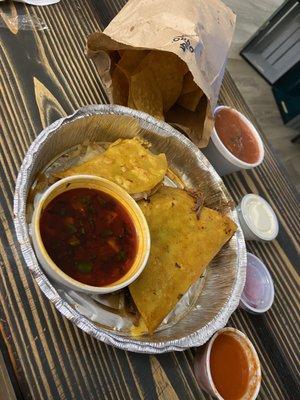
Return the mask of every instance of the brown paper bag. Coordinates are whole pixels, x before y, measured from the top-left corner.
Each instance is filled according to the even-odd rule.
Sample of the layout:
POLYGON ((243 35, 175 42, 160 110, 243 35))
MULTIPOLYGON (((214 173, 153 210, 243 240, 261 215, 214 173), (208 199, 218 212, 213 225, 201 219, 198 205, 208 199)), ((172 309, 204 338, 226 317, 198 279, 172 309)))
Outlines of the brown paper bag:
MULTIPOLYGON (((157 109, 150 113, 158 118, 164 111, 165 121, 175 125, 187 134, 194 143, 200 147, 205 147, 208 143, 211 134, 213 123, 213 111, 216 105, 225 67, 227 54, 234 30, 235 16, 233 12, 219 0, 130 0, 111 22, 103 32, 98 32, 89 36, 87 43, 87 55, 94 60, 103 82, 106 86, 110 100, 116 97, 118 102, 122 102, 123 85, 121 76, 125 71, 117 64, 126 49, 137 50, 156 50, 173 53, 181 59, 186 65, 186 73, 191 72, 191 85, 196 84, 194 88, 194 98, 188 93, 181 92, 180 97, 174 105, 168 110, 157 109), (115 82, 120 82, 120 87, 112 87, 112 73, 117 75, 115 82)), ((130 92, 128 93, 128 106, 134 106, 130 92)), ((126 67, 130 69, 130 61, 126 60, 126 67)))

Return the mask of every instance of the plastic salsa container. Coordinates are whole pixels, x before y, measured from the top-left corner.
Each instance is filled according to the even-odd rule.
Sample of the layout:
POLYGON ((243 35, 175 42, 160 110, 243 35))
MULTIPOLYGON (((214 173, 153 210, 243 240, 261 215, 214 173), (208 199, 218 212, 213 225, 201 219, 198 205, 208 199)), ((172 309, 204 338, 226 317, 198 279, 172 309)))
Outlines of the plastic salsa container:
POLYGON ((264 156, 264 150, 263 143, 258 132, 251 122, 242 114, 236 110, 232 108, 224 106, 219 106, 214 110, 215 124, 209 143, 206 148, 201 149, 210 162, 221 176, 244 169, 250 169, 255 167, 262 163, 264 156))
POLYGON ((245 400, 255 400, 260 390, 261 378, 261 369, 259 360, 255 349, 251 342, 244 333, 234 328, 228 327, 220 330, 214 334, 207 344, 199 348, 194 359, 194 371, 196 379, 200 387, 212 396, 220 400, 236 399, 245 400))
POLYGON ((273 303, 274 297, 274 286, 272 278, 267 268, 263 262, 257 257, 251 253, 247 253, 247 258, 246 281, 244 289, 241 298, 240 303, 240 307, 251 313, 258 314, 264 313, 269 310, 273 303))

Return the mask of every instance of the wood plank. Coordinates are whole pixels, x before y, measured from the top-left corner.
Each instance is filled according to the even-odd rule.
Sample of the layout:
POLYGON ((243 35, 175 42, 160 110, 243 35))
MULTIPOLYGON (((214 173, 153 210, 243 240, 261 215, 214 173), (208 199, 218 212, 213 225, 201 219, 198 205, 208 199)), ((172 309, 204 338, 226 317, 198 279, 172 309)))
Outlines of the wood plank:
POLYGON ((16 397, 9 374, 6 367, 2 353, 0 351, 0 400, 16 400, 16 397))

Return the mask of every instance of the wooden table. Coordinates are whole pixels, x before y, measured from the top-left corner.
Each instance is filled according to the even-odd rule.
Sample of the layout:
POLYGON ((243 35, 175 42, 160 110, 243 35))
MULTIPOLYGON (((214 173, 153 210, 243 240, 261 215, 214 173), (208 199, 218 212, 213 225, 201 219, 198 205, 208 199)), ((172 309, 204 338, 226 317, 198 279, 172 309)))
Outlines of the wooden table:
MULTIPOLYGON (((122 0, 62 0, 59 4, 47 7, 26 7, 20 4, 1 5, 0 33, 1 37, 1 114, 2 124, 0 154, 1 160, 1 232, 0 255, 1 272, 0 289, 1 307, 0 311, 1 349, 17 397, 28 399, 113 399, 210 399, 198 386, 192 374, 194 349, 183 352, 152 356, 126 352, 104 345, 84 333, 60 315, 39 289, 25 265, 14 232, 12 207, 15 182, 22 159, 32 141, 43 128, 61 116, 87 104, 106 102, 106 97, 94 65, 83 55, 87 35, 104 27, 124 4, 122 0), (21 15, 30 15, 48 27, 43 30, 25 30, 21 15)), ((259 193, 271 203, 279 219, 280 227, 278 239, 269 244, 248 243, 247 247, 267 264, 274 280, 276 295, 272 309, 260 317, 239 310, 230 318, 229 325, 237 327, 248 335, 258 351, 262 365, 263 379, 259 399, 299 399, 299 361, 296 356, 299 346, 298 315, 299 297, 297 291, 298 277, 295 267, 299 249, 299 206, 294 188, 290 185, 284 169, 270 148, 265 142, 266 156, 262 166, 252 171, 234 174, 224 180, 235 201, 250 192, 259 193)), ((236 107, 256 122, 228 73, 226 72, 219 102, 236 107)))

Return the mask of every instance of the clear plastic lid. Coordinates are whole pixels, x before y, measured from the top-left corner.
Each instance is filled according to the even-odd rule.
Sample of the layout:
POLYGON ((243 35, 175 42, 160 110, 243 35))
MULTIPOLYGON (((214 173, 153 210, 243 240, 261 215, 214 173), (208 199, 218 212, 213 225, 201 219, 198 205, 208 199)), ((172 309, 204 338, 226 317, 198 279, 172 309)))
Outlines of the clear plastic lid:
POLYGON ((277 217, 274 211, 269 203, 263 198, 255 194, 248 194, 243 197, 241 204, 241 210, 246 223, 251 231, 259 238, 263 240, 269 241, 275 239, 278 234, 279 226, 277 217))
POLYGON ((274 298, 274 287, 272 278, 269 272, 266 267, 261 260, 252 254, 247 252, 247 262, 246 281, 244 289, 241 297, 240 306, 247 311, 254 313, 262 313, 267 311, 271 306, 273 302, 274 298))

